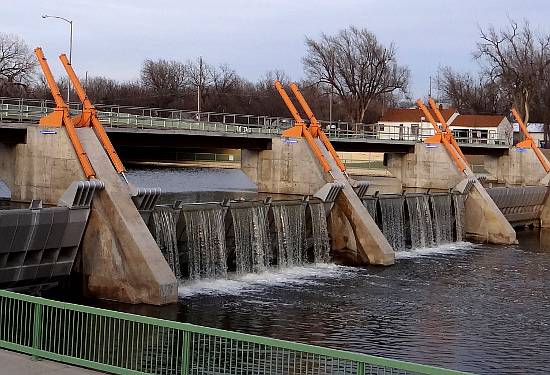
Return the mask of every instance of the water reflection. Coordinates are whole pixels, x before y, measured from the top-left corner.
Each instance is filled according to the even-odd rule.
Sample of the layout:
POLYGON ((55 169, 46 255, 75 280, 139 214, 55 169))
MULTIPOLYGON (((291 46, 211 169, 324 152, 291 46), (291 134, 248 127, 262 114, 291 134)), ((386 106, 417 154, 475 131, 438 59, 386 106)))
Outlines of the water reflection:
MULTIPOLYGON (((481 373, 549 373, 548 354, 550 349, 550 257, 548 233, 520 232, 520 246, 493 246, 462 243, 446 245, 416 256, 410 255, 399 260, 394 267, 361 269, 333 266, 327 268, 298 270, 292 275, 269 274, 250 279, 231 280, 221 284, 215 293, 184 292, 177 309, 173 306, 164 308, 132 307, 130 311, 214 327, 333 347, 481 373)), ((110 304, 111 308, 128 308, 124 306, 110 304)), ((182 290, 198 287, 185 284, 182 290)))

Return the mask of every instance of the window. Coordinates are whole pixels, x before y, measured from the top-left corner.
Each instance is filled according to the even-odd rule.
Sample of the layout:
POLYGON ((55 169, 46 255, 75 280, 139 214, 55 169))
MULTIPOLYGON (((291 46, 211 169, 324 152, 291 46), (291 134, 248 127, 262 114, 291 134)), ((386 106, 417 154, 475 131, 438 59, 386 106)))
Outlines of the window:
POLYGON ((412 135, 417 136, 419 132, 419 125, 417 124, 411 124, 411 133, 412 135))

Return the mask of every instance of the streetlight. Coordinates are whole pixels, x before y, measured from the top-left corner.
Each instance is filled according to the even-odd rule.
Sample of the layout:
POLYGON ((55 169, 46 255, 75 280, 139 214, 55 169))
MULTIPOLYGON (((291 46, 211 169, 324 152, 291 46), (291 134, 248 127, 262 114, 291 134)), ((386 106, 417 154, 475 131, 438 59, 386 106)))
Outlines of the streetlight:
MULTIPOLYGON (((43 20, 44 19, 49 18, 54 18, 62 20, 70 24, 70 39, 69 58, 69 63, 72 63, 72 56, 73 34, 73 24, 72 20, 67 19, 63 17, 51 15, 42 15, 43 20)), ((67 104, 71 103, 70 102, 70 94, 71 84, 70 79, 68 79, 67 96, 67 104)))

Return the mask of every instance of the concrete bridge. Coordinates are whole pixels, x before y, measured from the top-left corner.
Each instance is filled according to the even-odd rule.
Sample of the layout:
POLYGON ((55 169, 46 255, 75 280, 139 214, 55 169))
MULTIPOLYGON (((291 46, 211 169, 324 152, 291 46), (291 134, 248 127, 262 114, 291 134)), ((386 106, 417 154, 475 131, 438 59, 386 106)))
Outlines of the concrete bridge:
MULTIPOLYGON (((268 125, 252 124, 254 117, 246 117, 249 123, 238 124, 235 116, 231 122, 204 122, 200 116, 194 120, 129 114, 119 112, 101 113, 97 115, 103 122, 114 145, 123 157, 131 157, 146 148, 148 156, 153 160, 167 150, 192 147, 233 148, 242 150, 241 169, 257 184, 259 191, 270 193, 313 195, 326 200, 331 186, 340 183, 341 193, 336 197, 329 221, 335 251, 343 251, 353 264, 393 264, 393 250, 361 202, 360 195, 367 193, 360 184, 352 185, 349 179, 339 170, 328 149, 317 139, 317 146, 330 165, 328 170, 323 168, 305 138, 281 138, 283 129, 294 124, 287 120, 262 117, 268 125)), ((463 172, 456 168, 451 157, 442 145, 428 145, 422 142, 428 134, 412 135, 396 134, 366 125, 350 127, 328 132, 333 145, 339 151, 373 151, 386 153, 387 168, 398 182, 400 192, 455 191, 467 195, 465 224, 467 238, 476 241, 507 245, 516 241, 515 232, 506 217, 512 222, 527 222, 544 227, 550 227, 550 209, 547 197, 548 177, 531 148, 519 150, 494 139, 488 139, 483 143, 461 143, 465 155, 484 155, 484 164, 491 176, 490 182, 480 183, 468 167, 463 172), (517 212, 527 201, 502 198, 514 194, 486 191, 498 185, 510 190, 534 186, 533 198, 529 200, 529 212, 524 215, 503 215, 517 212)), ((89 128, 77 129, 84 148, 105 186, 93 202, 87 227, 82 239, 83 272, 86 276, 87 292, 93 296, 135 303, 141 302, 161 304, 173 302, 176 297, 175 279, 131 200, 130 192, 114 171, 105 152, 89 128)), ((84 178, 64 127, 49 129, 38 126, 35 122, 53 109, 46 104, 34 105, 21 101, 20 105, 4 103, 0 109, 0 177, 10 187, 13 200, 27 202, 39 198, 47 204, 56 204, 72 181, 84 178)), ((384 188, 373 183, 369 188, 384 194, 384 188)))

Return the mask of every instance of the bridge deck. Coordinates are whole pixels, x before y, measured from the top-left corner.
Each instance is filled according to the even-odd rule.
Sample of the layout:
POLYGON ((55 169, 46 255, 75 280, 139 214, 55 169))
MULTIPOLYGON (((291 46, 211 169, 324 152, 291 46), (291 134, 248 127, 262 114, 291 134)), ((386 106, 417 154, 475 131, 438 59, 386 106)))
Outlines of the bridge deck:
MULTIPOLYGON (((157 127, 152 128, 120 127, 106 127, 114 146, 122 148, 162 148, 166 149, 201 148, 248 149, 271 149, 271 139, 280 135, 254 132, 227 132, 207 130, 157 127)), ((386 152, 397 153, 412 152, 414 144, 419 142, 411 140, 403 140, 381 139, 357 136, 346 138, 333 137, 332 141, 337 151, 362 152, 386 152)), ((0 124, 0 142, 9 144, 18 143, 25 143, 26 126, 37 123, 33 122, 5 122, 0 124)), ((509 146, 497 144, 461 144, 461 146, 466 154, 482 154, 501 155, 508 152, 509 146)))

